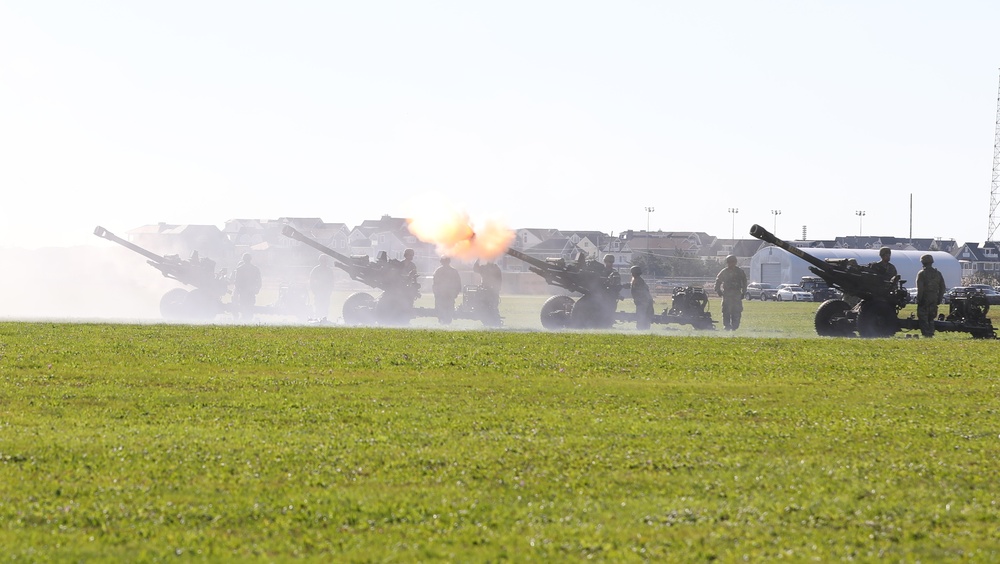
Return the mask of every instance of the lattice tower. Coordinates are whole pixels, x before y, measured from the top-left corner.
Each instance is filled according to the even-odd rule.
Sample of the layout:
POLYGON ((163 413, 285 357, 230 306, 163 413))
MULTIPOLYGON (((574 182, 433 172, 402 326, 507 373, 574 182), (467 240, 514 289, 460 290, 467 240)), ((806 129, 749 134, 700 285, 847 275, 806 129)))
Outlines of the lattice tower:
POLYGON ((1000 88, 998 88, 998 96, 993 165, 990 206, 989 211, 989 230, 986 241, 992 241, 995 233, 998 228, 997 208, 1000 203, 1000 88))

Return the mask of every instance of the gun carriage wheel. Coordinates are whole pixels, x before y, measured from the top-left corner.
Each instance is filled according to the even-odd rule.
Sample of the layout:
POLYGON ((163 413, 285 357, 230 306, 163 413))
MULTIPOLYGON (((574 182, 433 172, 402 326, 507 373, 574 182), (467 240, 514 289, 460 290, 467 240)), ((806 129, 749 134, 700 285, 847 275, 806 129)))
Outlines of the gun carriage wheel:
POLYGON ((860 336, 864 338, 892 337, 899 329, 899 321, 897 317, 895 308, 889 303, 882 300, 873 299, 862 301, 859 307, 857 319, 857 329, 860 336))
POLYGON ((407 325, 413 317, 413 302, 409 297, 401 293, 386 291, 375 302, 374 310, 375 318, 379 324, 384 325, 398 326, 407 325))
POLYGON ((374 313, 376 301, 370 294, 363 292, 357 292, 348 297, 345 301, 342 312, 345 324, 352 325, 369 325, 374 323, 375 317, 374 313))
POLYGON ((853 336, 854 332, 853 325, 848 315, 852 308, 846 301, 833 299, 823 302, 819 307, 816 312, 814 321, 817 334, 821 336, 838 337, 842 337, 853 336))
POLYGON ((607 298, 595 292, 583 296, 577 301, 570 314, 571 325, 575 328, 608 328, 614 325, 614 302, 609 303, 607 298))
POLYGON ((185 318, 185 305, 188 295, 188 291, 182 288, 176 288, 167 292, 162 296, 159 306, 160 312, 164 319, 171 321, 181 320, 185 318))
POLYGON ((203 288, 195 288, 189 292, 185 300, 184 308, 187 318, 198 321, 209 321, 216 317, 216 315, 223 312, 223 306, 215 296, 209 291, 203 288))
POLYGON ((570 317, 573 310, 575 302, 571 297, 563 295, 558 296, 552 296, 545 301, 541 309, 540 318, 543 327, 547 329, 563 329, 568 327, 570 323, 570 317))

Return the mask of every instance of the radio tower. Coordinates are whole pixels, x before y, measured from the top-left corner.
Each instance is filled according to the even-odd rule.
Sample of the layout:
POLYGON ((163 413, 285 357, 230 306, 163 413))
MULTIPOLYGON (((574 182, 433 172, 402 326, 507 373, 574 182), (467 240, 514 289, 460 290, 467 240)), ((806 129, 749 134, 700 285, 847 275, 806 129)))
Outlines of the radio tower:
POLYGON ((994 156, 989 215, 989 230, 986 241, 992 241, 995 233, 998 228, 998 220, 996 214, 998 206, 1000 203, 1000 89, 998 89, 998 95, 997 116, 995 134, 994 156))

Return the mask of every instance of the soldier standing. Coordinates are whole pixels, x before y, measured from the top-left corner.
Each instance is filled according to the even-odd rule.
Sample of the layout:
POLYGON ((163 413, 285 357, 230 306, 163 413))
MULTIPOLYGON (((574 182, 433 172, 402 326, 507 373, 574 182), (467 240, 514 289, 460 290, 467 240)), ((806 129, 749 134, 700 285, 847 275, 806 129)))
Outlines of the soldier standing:
POLYGON ((605 277, 605 288, 617 299, 617 294, 622 289, 621 277, 617 270, 614 267, 615 257, 610 254, 606 254, 603 260, 605 267, 603 273, 605 277))
POLYGON ((641 266, 635 265, 630 268, 630 272, 632 276, 630 284, 630 292, 636 308, 636 323, 637 329, 645 330, 650 328, 654 310, 653 300, 648 285, 642 277, 641 266))
POLYGON ((325 254, 319 254, 318 263, 310 272, 309 283, 310 290, 313 294, 314 312, 317 319, 325 320, 329 314, 331 294, 333 290, 335 278, 333 269, 330 264, 330 257, 325 254))
POLYGON ((256 297, 262 286, 262 281, 260 269, 252 263, 252 257, 250 253, 246 253, 242 256, 242 260, 234 271, 234 284, 233 301, 237 306, 237 314, 239 320, 252 320, 256 297))
POLYGON ((500 298, 500 294, 502 283, 502 273, 500 267, 494 262, 489 262, 484 265, 480 265, 478 258, 473 267, 473 271, 480 275, 482 288, 488 297, 489 306, 497 316, 500 298))
POLYGON ((747 288, 747 278, 742 269, 737 266, 737 257, 729 254, 726 258, 727 267, 719 272, 715 285, 715 292, 722 296, 722 312, 724 329, 734 331, 739 328, 743 309, 742 300, 747 288))
POLYGON ((938 306, 942 301, 945 290, 945 281, 940 271, 933 267, 933 256, 926 254, 921 256, 922 269, 918 272, 916 281, 917 291, 917 299, 918 321, 923 337, 933 337, 935 332, 934 322, 938 314, 938 306))
POLYGON ((897 276, 897 270, 894 265, 890 262, 891 254, 891 248, 882 246, 879 251, 880 261, 871 263, 867 266, 872 270, 878 274, 883 278, 890 279, 897 276))
POLYGON ((411 247, 404 250, 404 259, 402 262, 402 270, 407 277, 415 281, 417 277, 417 269, 413 259, 414 255, 414 251, 411 247))
POLYGON ((450 257, 445 256, 440 259, 441 266, 436 269, 433 275, 432 288, 435 299, 435 307, 439 321, 443 324, 450 324, 453 320, 455 309, 455 302, 462 289, 460 274, 451 264, 450 257))

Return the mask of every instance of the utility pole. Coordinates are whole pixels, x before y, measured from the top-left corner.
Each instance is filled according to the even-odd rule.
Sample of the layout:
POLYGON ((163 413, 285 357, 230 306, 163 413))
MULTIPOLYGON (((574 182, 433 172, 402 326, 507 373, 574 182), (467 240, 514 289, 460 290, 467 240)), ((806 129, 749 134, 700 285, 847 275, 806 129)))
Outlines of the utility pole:
POLYGON ((738 208, 728 208, 728 213, 732 214, 732 228, 731 239, 735 240, 735 215, 739 212, 738 208))
POLYGON ((647 255, 649 255, 650 223, 650 214, 655 211, 655 208, 651 206, 648 206, 644 209, 647 213, 647 218, 646 241, 646 247, 647 255))
POLYGON ((859 238, 862 234, 863 222, 863 218, 866 214, 867 213, 863 210, 859 210, 854 213, 859 217, 859 238))
POLYGON ((998 88, 998 98, 995 134, 994 153, 990 203, 989 212, 989 227, 986 242, 993 240, 995 232, 998 228, 997 209, 1000 202, 1000 88, 998 88))

